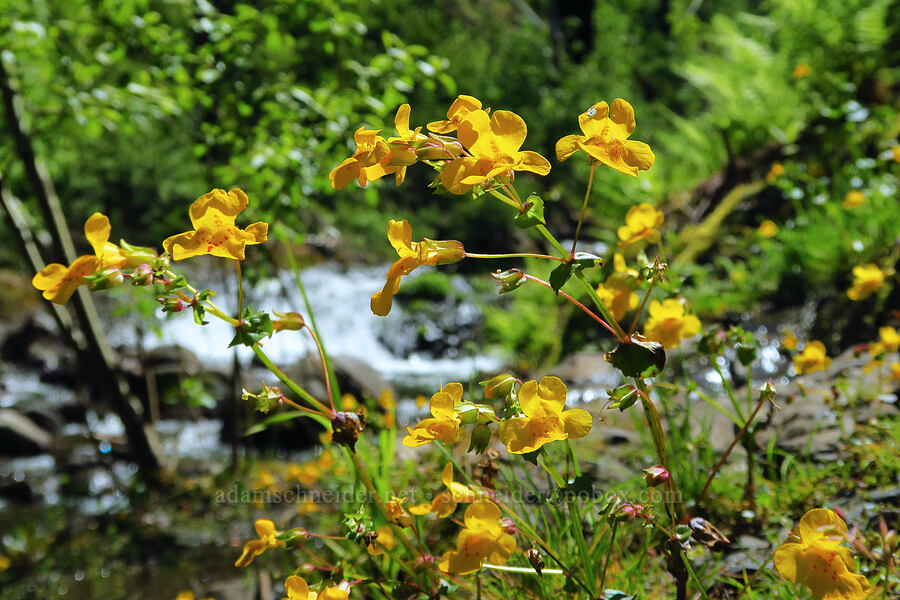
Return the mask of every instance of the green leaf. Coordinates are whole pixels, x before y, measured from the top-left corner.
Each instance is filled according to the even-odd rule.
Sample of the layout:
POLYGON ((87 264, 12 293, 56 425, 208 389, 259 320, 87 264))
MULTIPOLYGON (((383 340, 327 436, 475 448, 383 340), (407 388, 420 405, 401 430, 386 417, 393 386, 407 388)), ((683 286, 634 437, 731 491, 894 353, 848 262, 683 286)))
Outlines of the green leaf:
POLYGON ((527 229, 536 225, 546 223, 544 216, 544 204, 542 199, 536 194, 531 194, 527 199, 524 206, 524 211, 517 215, 514 219, 517 226, 522 229, 527 229))
POLYGON ((249 436, 263 431, 272 425, 290 420, 308 416, 305 412, 297 410, 298 411, 285 412, 279 413, 267 418, 261 422, 253 425, 245 431, 244 436, 249 436))
POLYGON ((484 452, 490 444, 491 436, 491 429, 485 424, 478 424, 473 430, 470 439, 470 444, 466 452, 473 452, 480 454, 484 452))
POLYGON ((196 304, 192 306, 193 310, 193 314, 195 323, 199 325, 205 325, 209 323, 203 320, 205 313, 205 307, 200 304, 196 304))
POLYGON ((617 408, 623 412, 637 401, 639 397, 637 388, 631 384, 625 384, 616 388, 607 390, 607 393, 612 401, 609 408, 617 408))
POLYGON ((559 291, 572 275, 573 265, 572 263, 562 263, 552 271, 549 278, 549 282, 554 291, 558 293, 559 291))
POLYGON ((244 309, 240 323, 236 328, 236 332, 228 347, 232 347, 241 344, 251 347, 265 337, 271 337, 274 331, 271 319, 265 311, 252 312, 249 307, 244 309))
POLYGON ((606 354, 604 358, 627 377, 638 377, 642 378, 655 377, 664 368, 666 361, 665 351, 660 343, 648 341, 633 336, 620 342, 616 349, 606 354))

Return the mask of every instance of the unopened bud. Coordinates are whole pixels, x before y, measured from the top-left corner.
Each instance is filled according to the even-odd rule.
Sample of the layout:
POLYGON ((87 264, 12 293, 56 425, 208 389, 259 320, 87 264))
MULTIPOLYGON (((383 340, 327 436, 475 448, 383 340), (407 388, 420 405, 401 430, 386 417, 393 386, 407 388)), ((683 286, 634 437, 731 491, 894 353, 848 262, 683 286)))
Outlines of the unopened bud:
POLYGON ((396 141, 389 144, 391 151, 382 164, 389 167, 409 166, 415 164, 418 158, 416 150, 408 143, 400 141, 396 141))
POLYGON ((656 465, 642 470, 645 474, 644 479, 645 483, 650 487, 654 487, 666 481, 670 478, 670 473, 662 465, 656 465))
POLYGON ((174 313, 180 312, 184 309, 184 304, 180 298, 172 296, 173 297, 163 297, 157 298, 157 302, 161 303, 163 312, 174 313))
POLYGON ((350 412, 336 412, 332 419, 332 429, 333 427, 332 441, 339 444, 348 446, 351 451, 355 452, 355 445, 362 430, 365 429, 365 424, 360 415, 350 412))
POLYGON ((99 271, 93 275, 85 276, 85 280, 87 280, 92 291, 104 290, 116 287, 123 283, 124 277, 121 271, 117 268, 110 268, 99 271))
POLYGON ((493 398, 499 396, 506 396, 511 390, 516 380, 510 373, 503 373, 493 377, 488 380, 479 383, 485 387, 484 392, 486 398, 493 398))
POLYGON ((433 135, 432 138, 425 142, 416 151, 418 158, 422 160, 450 160, 457 157, 462 154, 463 148, 462 144, 457 140, 451 137, 433 135))
POLYGON ((647 518, 648 516, 645 512, 646 508, 642 505, 626 503, 617 507, 612 516, 617 520, 626 521, 634 520, 640 517, 647 518))
POLYGON ((131 273, 131 281, 133 285, 140 286, 145 286, 150 285, 153 281, 153 269, 148 263, 142 263, 134 268, 131 273))
POLYGON ((144 263, 153 263, 158 259, 158 255, 154 249, 147 247, 133 246, 120 239, 120 246, 122 255, 126 258, 126 267, 136 267, 144 263))
POLYGON ((513 535, 517 533, 518 529, 514 521, 510 518, 506 517, 502 517, 500 520, 501 528, 504 532, 513 535))
POLYGON ((519 269, 510 269, 505 271, 497 271, 491 274, 491 276, 499 286, 499 293, 501 294, 513 291, 525 283, 525 274, 519 269))
POLYGON ((298 312, 291 312, 283 313, 273 310, 273 313, 280 319, 273 321, 273 327, 274 331, 289 330, 299 330, 303 328, 305 324, 303 317, 298 312))
POLYGON ((428 256, 427 264, 434 265, 441 265, 452 264, 460 261, 465 258, 465 251, 461 242, 454 240, 432 240, 425 238, 422 243, 427 250, 428 256))

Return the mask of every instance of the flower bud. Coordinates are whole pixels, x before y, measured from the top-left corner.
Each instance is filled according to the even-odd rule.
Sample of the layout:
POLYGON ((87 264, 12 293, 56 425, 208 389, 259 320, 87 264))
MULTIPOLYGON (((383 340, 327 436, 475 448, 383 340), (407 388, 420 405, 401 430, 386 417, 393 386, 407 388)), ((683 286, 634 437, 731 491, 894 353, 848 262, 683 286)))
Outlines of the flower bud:
POLYGON ((460 261, 465 258, 465 251, 461 242, 454 240, 432 240, 425 238, 422 243, 427 253, 427 259, 424 264, 435 265, 441 265, 452 264, 460 261))
POLYGON ((355 452, 355 445, 362 430, 365 429, 365 423, 362 418, 358 414, 350 412, 336 412, 332 419, 332 429, 333 427, 332 441, 339 444, 348 446, 351 451, 355 452))
POLYGON ((418 158, 417 152, 409 143, 401 141, 395 141, 388 144, 392 151, 385 158, 382 164, 388 167, 410 166, 416 163, 418 158))
POLYGON ((504 271, 497 271, 491 274, 491 276, 499 286, 499 293, 502 294, 512 291, 524 284, 526 280, 525 275, 520 269, 511 269, 504 271))
POLYGON ((511 518, 507 517, 502 517, 500 520, 501 528, 504 532, 514 536, 518 531, 517 527, 515 523, 511 518))
POLYGON ((170 297, 161 297, 156 299, 162 306, 162 312, 177 313, 182 311, 184 307, 184 304, 180 298, 174 296, 170 297))
POLYGON ((505 396, 509 394, 516 380, 510 373, 503 373, 493 377, 486 381, 480 382, 480 385, 485 386, 484 393, 486 398, 493 398, 499 396, 505 396))
POLYGON ((634 520, 640 517, 645 518, 650 518, 645 512, 646 508, 645 506, 631 503, 626 503, 617 507, 611 516, 615 519, 622 521, 627 521, 634 520))
POLYGON ((146 286, 152 284, 153 280, 153 269, 148 263, 142 263, 134 268, 131 273, 131 281, 134 286, 146 286))
POLYGON ((147 247, 133 246, 120 239, 120 246, 122 255, 126 258, 126 267, 136 267, 144 263, 153 263, 158 259, 158 255, 154 249, 147 247))
POLYGON ((89 276, 85 276, 85 280, 88 281, 91 290, 94 291, 110 289, 120 285, 124 282, 124 277, 121 271, 117 268, 107 268, 89 276))
POLYGON ((416 151, 418 158, 422 160, 450 160, 455 158, 462 154, 463 148, 462 144, 457 140, 451 137, 433 135, 430 139, 422 144, 416 151))
POLYGON ((273 310, 273 313, 280 319, 273 322, 273 327, 274 331, 289 330, 299 330, 303 328, 305 324, 303 317, 298 312, 291 312, 283 313, 273 310))
POLYGON ((662 465, 656 465, 642 470, 645 474, 644 479, 645 483, 650 487, 654 487, 666 481, 670 478, 670 474, 662 465))

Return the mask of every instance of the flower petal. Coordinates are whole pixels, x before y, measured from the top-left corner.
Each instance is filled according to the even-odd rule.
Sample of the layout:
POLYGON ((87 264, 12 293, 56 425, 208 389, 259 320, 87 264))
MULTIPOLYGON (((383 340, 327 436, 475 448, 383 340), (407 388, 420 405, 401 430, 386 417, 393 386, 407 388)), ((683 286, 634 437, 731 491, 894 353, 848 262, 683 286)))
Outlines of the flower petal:
POLYGON ((565 432, 570 439, 585 437, 590 431, 593 423, 591 414, 585 410, 579 409, 570 409, 562 412, 562 416, 565 432))
POLYGON ((109 219, 104 215, 98 212, 94 212, 88 219, 85 224, 84 229, 85 236, 92 247, 96 256, 101 257, 103 256, 106 244, 109 238, 111 229, 109 219))
POLYGON ((521 162, 515 166, 515 170, 520 171, 525 171, 535 173, 543 176, 548 174, 551 170, 551 166, 548 160, 537 152, 529 151, 522 151, 517 154, 517 157, 521 162))
POLYGON ((630 140, 624 142, 626 153, 625 162, 632 167, 636 167, 640 170, 647 170, 652 167, 655 161, 655 156, 647 143, 630 140))
POLYGON ((618 125, 627 132, 624 138, 631 134, 635 128, 635 119, 633 107, 626 101, 620 98, 616 98, 613 102, 610 108, 609 118, 614 123, 618 125))
POLYGON ((557 141, 555 148, 557 159, 561 162, 565 160, 578 150, 580 149, 578 143, 584 139, 582 136, 572 134, 565 136, 557 141))

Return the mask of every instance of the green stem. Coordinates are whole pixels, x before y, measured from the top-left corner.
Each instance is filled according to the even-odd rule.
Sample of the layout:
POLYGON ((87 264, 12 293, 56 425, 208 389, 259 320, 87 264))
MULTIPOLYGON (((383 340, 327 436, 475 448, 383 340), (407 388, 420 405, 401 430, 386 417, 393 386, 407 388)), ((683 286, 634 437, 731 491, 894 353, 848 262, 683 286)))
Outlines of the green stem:
POLYGON ((573 242, 571 254, 574 255, 584 219, 593 181, 596 165, 592 164, 586 191, 585 194, 573 242))
POLYGON ((579 280, 591 298, 603 318, 613 326, 615 335, 619 341, 623 341, 627 339, 627 335, 616 320, 612 316, 608 309, 602 301, 594 288, 587 279, 583 272, 577 270, 574 274, 575 278, 579 280))
POLYGON ((549 463, 545 460, 545 456, 542 452, 538 454, 538 462, 547 472, 559 487, 563 489, 566 485, 566 482, 553 464, 549 463))
POLYGON ((600 588, 599 588, 602 594, 605 589, 607 572, 611 556, 613 552, 617 530, 618 520, 613 520, 611 531, 611 536, 609 549, 604 558, 604 562, 601 573, 600 588))
MULTIPOLYGON (((519 567, 503 565, 496 565, 488 563, 483 563, 482 567, 508 572, 528 574, 537 574, 533 567, 519 567)), ((547 569, 545 568, 541 570, 541 575, 549 574, 560 575, 565 573, 562 569, 547 569)))
POLYGON ((546 226, 542 224, 537 224, 536 228, 550 243, 563 257, 569 257, 570 255, 554 236, 550 233, 546 226))
POLYGON ((255 344, 252 348, 256 355, 264 365, 284 383, 285 383, 290 390, 311 405, 328 414, 333 415, 333 411, 323 404, 301 387, 283 372, 268 356, 262 349, 259 344, 255 344))
MULTIPOLYGON (((579 301, 575 299, 570 295, 559 289, 556 293, 574 304, 584 311, 588 315, 604 327, 615 336, 615 332, 609 324, 579 301)), ((551 284, 539 278, 526 274, 525 273, 524 278, 531 280, 550 289, 554 289, 551 284)))
POLYGON ((240 320, 243 310, 244 295, 243 288, 243 284, 242 271, 241 267, 240 260, 235 260, 236 273, 237 277, 238 287, 238 308, 236 318, 240 320))
POLYGON ((670 468, 665 443, 665 439, 659 414, 649 395, 649 391, 645 381, 641 378, 634 378, 635 385, 641 393, 639 394, 646 419, 650 427, 652 436, 657 453, 662 465, 670 475, 666 482, 666 507, 674 527, 677 523, 680 512, 680 502, 677 498, 673 475, 670 468))
POLYGON ((591 558, 584 535, 582 523, 582 516, 578 506, 578 500, 570 497, 567 503, 569 508, 574 514, 575 519, 572 525, 574 530, 576 543, 581 556, 587 582, 591 591, 590 592, 591 598, 596 597, 596 587, 597 583, 595 571, 595 566, 591 558))
MULTIPOLYGON (((717 360, 714 358, 713 363, 714 367, 722 382, 722 384, 738 416, 742 422, 746 421, 744 414, 734 394, 731 386, 725 376, 717 360)), ((748 388, 751 387, 748 383, 748 388)))
POLYGON ((330 372, 328 367, 325 353, 319 338, 314 329, 308 325, 304 325, 316 344, 323 372, 326 387, 326 391, 330 405, 332 414, 336 413, 333 394, 332 392, 330 372))
POLYGON ((554 256, 531 253, 517 253, 495 254, 484 254, 465 252, 466 258, 494 259, 507 258, 532 258, 552 260, 560 262, 564 262, 564 259, 554 256))
POLYGON ((501 193, 495 189, 489 189, 488 192, 506 204, 514 208, 518 211, 522 210, 521 209, 521 203, 517 202, 513 199, 501 193))

